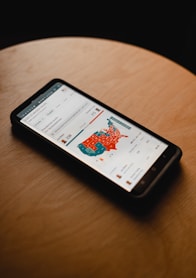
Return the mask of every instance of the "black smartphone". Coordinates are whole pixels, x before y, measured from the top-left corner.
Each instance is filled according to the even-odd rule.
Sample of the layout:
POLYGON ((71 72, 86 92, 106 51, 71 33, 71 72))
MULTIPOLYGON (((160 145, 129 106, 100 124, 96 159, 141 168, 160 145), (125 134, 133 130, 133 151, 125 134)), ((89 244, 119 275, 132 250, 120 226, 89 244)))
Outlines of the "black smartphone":
POLYGON ((115 110, 74 86, 63 80, 56 78, 50 81, 28 99, 11 112, 10 117, 13 128, 19 128, 20 132, 25 131, 37 137, 41 140, 56 148, 63 154, 76 160, 82 165, 91 169, 97 174, 103 177, 110 183, 117 187, 131 197, 140 198, 145 197, 160 180, 182 156, 182 151, 180 147, 115 110))

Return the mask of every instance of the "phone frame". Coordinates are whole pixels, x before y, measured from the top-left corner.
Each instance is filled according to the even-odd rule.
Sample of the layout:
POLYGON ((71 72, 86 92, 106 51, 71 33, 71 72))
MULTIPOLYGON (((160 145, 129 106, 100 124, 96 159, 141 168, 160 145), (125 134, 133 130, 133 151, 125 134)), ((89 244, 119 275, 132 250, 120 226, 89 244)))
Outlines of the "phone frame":
POLYGON ((10 113, 10 119, 13 129, 19 129, 21 133, 26 131, 29 134, 33 134, 43 142, 46 142, 55 149, 57 149, 67 157, 70 157, 77 162, 102 177, 107 181, 118 187, 119 189, 134 198, 140 199, 146 197, 159 182, 167 173, 170 168, 178 162, 182 156, 182 149, 170 141, 151 130, 130 118, 111 107, 85 92, 64 80, 59 78, 54 78, 23 102, 10 113), (26 107, 31 104, 33 100, 37 99, 38 97, 49 89, 57 82, 63 83, 65 85, 76 91, 80 94, 95 102, 99 105, 117 115, 123 119, 127 121, 151 135, 160 140, 168 145, 167 149, 161 155, 153 164, 143 177, 130 192, 129 192, 122 188, 117 184, 97 171, 78 159, 57 145, 22 123, 17 115, 20 112, 26 107))

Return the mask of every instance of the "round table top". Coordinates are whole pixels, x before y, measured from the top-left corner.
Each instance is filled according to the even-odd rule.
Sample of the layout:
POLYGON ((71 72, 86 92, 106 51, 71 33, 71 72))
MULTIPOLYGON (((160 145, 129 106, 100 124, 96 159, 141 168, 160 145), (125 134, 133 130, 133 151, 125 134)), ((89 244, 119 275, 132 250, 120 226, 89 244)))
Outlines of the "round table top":
POLYGON ((176 63, 166 58, 136 46, 110 40, 82 37, 62 37, 32 41, 12 46, 0 51, 0 112, 1 126, 0 149, 0 217, 1 221, 0 236, 0 277, 56 277, 196 277, 196 158, 195 146, 196 114, 195 104, 196 82, 195 75, 176 63), (133 204, 124 202, 96 189, 96 185, 78 176, 77 169, 70 171, 66 165, 62 165, 40 153, 12 134, 9 116, 13 109, 52 78, 62 78, 170 140, 182 148, 183 153, 179 169, 173 178, 164 182, 165 189, 155 196, 146 204, 140 204, 141 208, 135 208, 133 204))

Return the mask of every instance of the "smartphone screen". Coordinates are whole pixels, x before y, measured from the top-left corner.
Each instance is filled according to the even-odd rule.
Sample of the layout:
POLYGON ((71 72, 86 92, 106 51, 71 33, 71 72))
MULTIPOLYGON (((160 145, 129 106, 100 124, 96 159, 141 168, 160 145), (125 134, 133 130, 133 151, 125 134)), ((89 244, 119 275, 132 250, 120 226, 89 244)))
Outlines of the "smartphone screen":
POLYGON ((31 129, 80 161, 108 179, 126 191, 131 192, 136 185, 142 182, 145 183, 144 178, 150 170, 157 170, 156 163, 162 157, 161 165, 163 165, 163 161, 167 156, 171 157, 173 152, 169 142, 165 140, 132 121, 105 105, 66 83, 57 80, 51 87, 44 91, 35 98, 25 107, 20 111, 16 115, 21 124, 31 129))

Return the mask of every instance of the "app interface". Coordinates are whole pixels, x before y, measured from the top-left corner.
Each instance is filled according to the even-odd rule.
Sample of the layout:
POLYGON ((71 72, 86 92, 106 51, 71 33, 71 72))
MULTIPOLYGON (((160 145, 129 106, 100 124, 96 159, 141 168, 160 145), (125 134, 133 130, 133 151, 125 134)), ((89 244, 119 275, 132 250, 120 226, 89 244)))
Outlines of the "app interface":
POLYGON ((51 90, 47 94, 43 94, 28 107, 19 113, 22 123, 28 126, 66 151, 108 178, 126 190, 130 192, 133 188, 167 147, 167 145, 158 139, 100 105, 80 94, 73 89, 59 83, 51 90))

